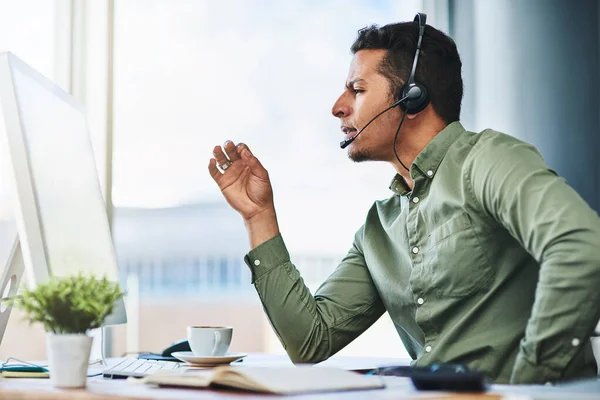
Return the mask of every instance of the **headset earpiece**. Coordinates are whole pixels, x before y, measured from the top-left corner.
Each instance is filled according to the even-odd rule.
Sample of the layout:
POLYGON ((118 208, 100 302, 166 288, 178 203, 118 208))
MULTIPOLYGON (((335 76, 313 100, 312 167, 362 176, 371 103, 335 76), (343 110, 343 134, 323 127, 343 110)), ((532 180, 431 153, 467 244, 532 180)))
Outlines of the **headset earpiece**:
POLYGON ((408 114, 415 114, 423 110, 429 104, 429 100, 428 93, 426 89, 423 85, 416 83, 406 84, 401 87, 398 92, 398 98, 401 99, 407 96, 407 100, 400 103, 400 108, 408 114))

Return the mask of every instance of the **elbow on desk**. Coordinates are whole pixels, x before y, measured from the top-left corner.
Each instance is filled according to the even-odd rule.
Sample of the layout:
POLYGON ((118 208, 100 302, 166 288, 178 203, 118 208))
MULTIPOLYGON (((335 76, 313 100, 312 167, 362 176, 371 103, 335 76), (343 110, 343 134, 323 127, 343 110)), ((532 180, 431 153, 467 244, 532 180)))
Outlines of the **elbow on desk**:
POLYGON ((335 330, 321 314, 317 308, 316 313, 312 314, 310 319, 302 318, 290 318, 287 314, 285 319, 268 317, 275 333, 290 359, 294 364, 307 363, 318 363, 327 359, 340 350, 342 346, 334 345, 335 341, 335 330))
POLYGON ((312 334, 310 337, 296 343, 286 346, 286 351, 291 360, 294 364, 309 363, 318 363, 326 360, 334 354, 330 345, 330 341, 326 334, 312 334))
POLYGON ((290 350, 286 350, 289 357, 294 364, 303 364, 308 363, 312 364, 327 360, 329 356, 321 354, 314 352, 301 352, 290 350))

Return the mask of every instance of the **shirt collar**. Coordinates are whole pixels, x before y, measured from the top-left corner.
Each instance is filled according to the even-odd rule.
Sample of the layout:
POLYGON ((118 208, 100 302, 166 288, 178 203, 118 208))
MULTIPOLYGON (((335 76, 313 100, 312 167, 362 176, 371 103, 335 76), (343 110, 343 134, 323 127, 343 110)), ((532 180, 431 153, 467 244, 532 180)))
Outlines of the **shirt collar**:
MULTIPOLYGON (((440 164, 447 152, 449 148, 465 130, 460 121, 455 121, 448 125, 434 137, 416 157, 411 168, 411 177, 416 173, 415 168, 427 178, 432 179, 435 175, 440 164)), ((404 195, 408 194, 410 190, 406 184, 403 177, 397 173, 390 185, 390 190, 397 194, 404 195)))
POLYGON ((396 174, 390 184, 389 189, 393 191, 395 193, 402 196, 406 195, 410 193, 410 189, 401 175, 397 174, 396 174))

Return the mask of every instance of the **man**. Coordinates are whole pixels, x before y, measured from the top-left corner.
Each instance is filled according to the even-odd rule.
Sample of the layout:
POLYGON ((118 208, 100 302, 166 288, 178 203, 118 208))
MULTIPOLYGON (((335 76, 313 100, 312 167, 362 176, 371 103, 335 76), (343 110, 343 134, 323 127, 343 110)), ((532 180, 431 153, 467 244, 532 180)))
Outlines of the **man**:
POLYGON ((407 87, 397 89, 411 80, 411 68, 419 39, 417 24, 401 23, 362 29, 352 47, 353 57, 345 89, 331 111, 340 120, 350 158, 355 161, 387 161, 395 170, 390 199, 374 202, 346 257, 312 297, 294 267, 279 232, 268 173, 245 144, 216 146, 208 169, 229 204, 243 216, 252 249, 246 257, 258 293, 274 329, 293 362, 317 362, 328 358, 356 338, 387 310, 416 367, 439 363, 461 363, 484 373, 498 383, 547 383, 597 374, 589 339, 600 316, 600 218, 574 191, 546 165, 534 147, 490 129, 479 133, 467 132, 459 122, 462 93, 461 62, 453 41, 441 32, 426 25, 414 81, 427 91, 428 100, 419 107, 409 107, 400 98, 408 93, 407 87), (388 107, 400 100, 400 107, 388 107))

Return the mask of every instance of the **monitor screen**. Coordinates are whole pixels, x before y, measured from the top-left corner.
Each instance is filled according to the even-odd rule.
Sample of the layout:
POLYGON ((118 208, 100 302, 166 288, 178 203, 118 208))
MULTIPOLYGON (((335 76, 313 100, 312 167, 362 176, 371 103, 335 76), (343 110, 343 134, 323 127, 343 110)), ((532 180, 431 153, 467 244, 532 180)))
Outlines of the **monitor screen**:
POLYGON ((53 276, 71 275, 81 270, 92 271, 116 281, 115 257, 104 202, 101 193, 85 116, 82 111, 55 94, 40 82, 17 67, 12 70, 17 101, 37 205, 48 265, 53 276))
MULTIPOLYGON (((2 109, 6 123, 5 130, 18 195, 17 212, 17 223, 25 260, 30 260, 30 269, 34 282, 47 276, 67 276, 81 272, 87 275, 105 276, 112 281, 118 281, 117 264, 104 201, 101 191, 84 110, 70 95, 10 53, 1 61, 8 63, 9 76, 0 76, 2 87, 2 109), (7 86, 12 90, 7 94, 7 86)), ((115 311, 123 316, 109 323, 126 322, 122 302, 115 311)))
POLYGON ((12 204, 14 200, 14 197, 10 183, 10 163, 5 155, 7 153, 3 146, 3 141, 0 139, 0 268, 6 265, 11 248, 17 235, 17 228, 12 204))

